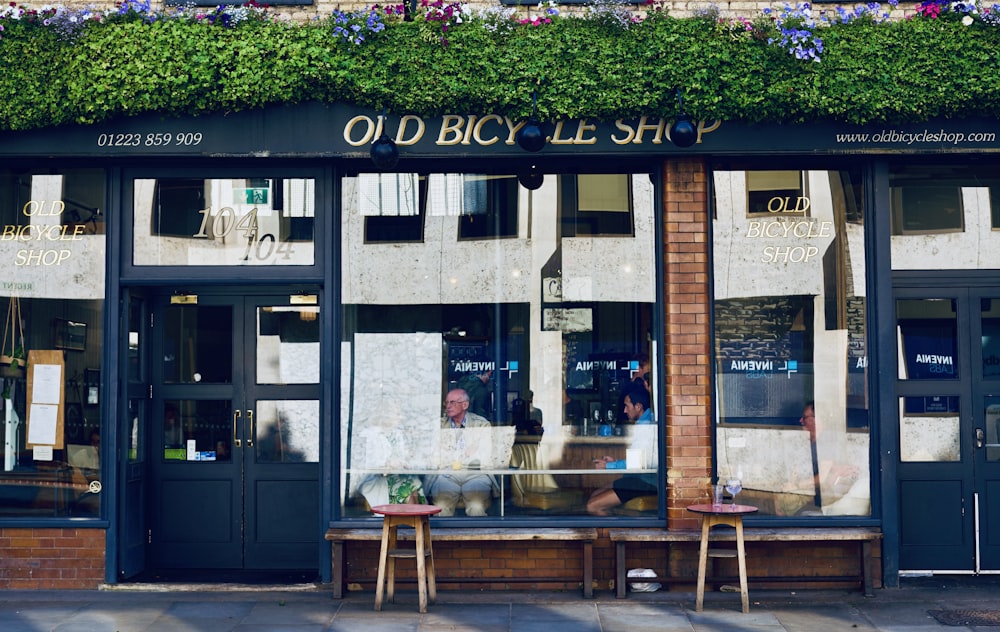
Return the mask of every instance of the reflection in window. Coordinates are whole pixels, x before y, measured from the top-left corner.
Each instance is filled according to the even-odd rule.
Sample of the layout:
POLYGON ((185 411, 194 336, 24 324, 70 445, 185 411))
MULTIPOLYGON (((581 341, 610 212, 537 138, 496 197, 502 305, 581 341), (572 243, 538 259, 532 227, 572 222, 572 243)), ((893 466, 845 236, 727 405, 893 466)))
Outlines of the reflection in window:
POLYGON ((978 163, 972 164, 925 164, 899 163, 890 165, 889 175, 892 237, 892 269, 899 270, 991 269, 995 267, 996 253, 1000 248, 1000 178, 995 165, 978 163))
POLYGON ((562 237, 587 236, 629 236, 633 234, 632 192, 633 188, 632 176, 625 174, 582 174, 561 176, 560 180, 563 200, 562 237))
POLYGON ((258 327, 256 373, 257 384, 312 384, 320 382, 320 329, 319 308, 315 305, 296 305, 292 306, 266 306, 258 309, 258 327))
POLYGON ((899 397, 900 419, 899 426, 900 462, 957 462, 961 460, 960 436, 960 417, 959 400, 958 396, 914 397, 899 397))
POLYGON ((762 514, 787 516, 862 515, 870 514, 869 423, 863 216, 860 173, 831 171, 719 171, 714 171, 714 330, 718 396, 717 422, 718 474, 720 480, 735 476, 744 481, 740 501, 759 507, 762 514))
POLYGON ((258 400, 256 407, 256 438, 255 445, 257 462, 280 463, 314 463, 319 461, 319 439, 320 409, 318 400, 258 400))
POLYGON ((981 318, 982 338, 981 342, 983 363, 982 370, 982 377, 989 379, 1000 379, 1000 298, 983 298, 981 302, 981 318))
MULTIPOLYGON (((594 469, 593 460, 606 455, 624 461, 636 427, 623 419, 622 395, 629 388, 656 384, 649 372, 655 279, 652 183, 646 175, 610 174, 614 204, 586 194, 600 208, 627 217, 627 235, 612 223, 611 232, 558 238, 564 194, 560 180, 576 181, 574 174, 549 179, 536 191, 519 188, 513 175, 431 174, 424 218, 425 243, 401 243, 390 249, 366 246, 368 216, 358 202, 358 178, 343 179, 342 312, 343 324, 340 425, 342 510, 346 515, 369 516, 366 506, 420 496, 432 501, 442 479, 472 480, 486 496, 460 495, 453 516, 518 516, 587 515, 587 498, 595 490, 621 478, 623 471, 594 469), (487 230, 471 239, 470 230, 493 210, 501 211, 487 230), (466 428, 456 430, 445 414, 459 410, 466 415, 466 428), (486 215, 471 212, 478 208, 485 182, 486 215), (532 206, 531 216, 517 218, 518 204, 532 206), (512 465, 527 473, 508 476, 512 465)), ((655 491, 616 508, 620 515, 656 515, 659 499, 655 491)), ((659 475, 653 449, 632 468, 654 479, 659 475)))
POLYGON ((930 185, 922 184, 901 184, 891 188, 893 234, 916 234, 954 232, 961 232, 964 228, 964 208, 961 187, 948 183, 930 185))
POLYGON ((904 299, 896 301, 896 313, 899 341, 899 379, 928 380, 955 379, 959 377, 957 358, 957 316, 953 299, 904 299))
POLYGON ((809 196, 804 190, 802 171, 758 171, 747 171, 747 210, 750 215, 782 214, 783 216, 808 214, 809 206, 809 196))
POLYGON ((134 179, 134 228, 133 261, 135 265, 208 266, 313 265, 314 259, 315 180, 309 179, 264 178, 211 179, 200 178, 134 179))

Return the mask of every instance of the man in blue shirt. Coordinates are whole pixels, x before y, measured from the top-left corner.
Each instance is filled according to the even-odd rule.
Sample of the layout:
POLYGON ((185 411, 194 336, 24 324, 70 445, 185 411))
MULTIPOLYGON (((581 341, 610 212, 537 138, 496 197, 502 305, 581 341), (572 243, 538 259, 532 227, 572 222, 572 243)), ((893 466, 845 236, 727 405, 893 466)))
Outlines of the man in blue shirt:
MULTIPOLYGON (((638 474, 626 474, 612 483, 593 492, 587 503, 587 511, 593 515, 604 516, 609 515, 611 509, 639 496, 650 495, 657 495, 657 476, 656 472, 658 459, 657 426, 650 409, 650 393, 643 387, 634 387, 629 390, 624 399, 623 409, 629 420, 635 424, 631 429, 632 439, 630 448, 642 450, 643 459, 642 469, 651 469, 655 471, 638 474)), ((626 469, 626 460, 614 460, 609 455, 594 461, 596 469, 626 469)))

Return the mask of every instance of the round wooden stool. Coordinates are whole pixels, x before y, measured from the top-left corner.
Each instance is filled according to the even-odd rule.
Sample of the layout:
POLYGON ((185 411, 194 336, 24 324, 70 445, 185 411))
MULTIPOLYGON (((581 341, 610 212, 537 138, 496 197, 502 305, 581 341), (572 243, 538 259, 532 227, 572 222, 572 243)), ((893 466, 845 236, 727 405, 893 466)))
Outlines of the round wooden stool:
POLYGON ((429 517, 440 512, 441 508, 433 505, 415 504, 388 504, 371 507, 372 512, 384 516, 374 610, 380 611, 386 591, 386 581, 388 573, 387 597, 389 602, 394 602, 395 560, 403 558, 416 558, 416 564, 420 614, 426 612, 428 599, 433 603, 436 597, 435 571, 429 523, 429 517), (397 548, 397 530, 400 525, 415 529, 415 548, 397 548))
POLYGON ((696 608, 696 612, 701 612, 703 607, 707 561, 707 557, 731 557, 733 552, 726 550, 708 549, 712 526, 725 525, 736 528, 736 547, 735 555, 738 560, 742 607, 743 614, 749 613, 749 604, 747 584, 747 576, 742 519, 744 515, 757 512, 758 508, 753 506, 732 504, 700 504, 690 506, 686 509, 695 513, 701 514, 702 528, 700 546, 696 608))

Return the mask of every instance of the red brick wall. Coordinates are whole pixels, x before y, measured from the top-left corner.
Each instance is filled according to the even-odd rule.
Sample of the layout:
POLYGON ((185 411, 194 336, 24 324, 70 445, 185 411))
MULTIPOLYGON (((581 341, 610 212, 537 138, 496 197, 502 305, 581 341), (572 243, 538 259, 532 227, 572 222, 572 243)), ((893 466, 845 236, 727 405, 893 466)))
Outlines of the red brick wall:
POLYGON ((712 469, 711 380, 711 347, 710 314, 712 302, 708 292, 710 265, 707 243, 709 208, 706 166, 701 158, 670 160, 664 165, 663 224, 665 298, 664 384, 666 400, 667 444, 668 525, 672 528, 695 528, 698 520, 685 507, 707 498, 712 469))
POLYGON ((95 589, 104 582, 105 564, 105 531, 101 529, 47 528, 2 528, 0 532, 0 590, 17 589, 95 589))

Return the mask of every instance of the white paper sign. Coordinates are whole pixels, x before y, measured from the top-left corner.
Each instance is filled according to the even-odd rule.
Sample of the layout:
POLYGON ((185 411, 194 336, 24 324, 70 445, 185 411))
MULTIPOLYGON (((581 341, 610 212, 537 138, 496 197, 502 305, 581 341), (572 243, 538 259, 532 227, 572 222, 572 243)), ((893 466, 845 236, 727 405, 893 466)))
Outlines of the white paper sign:
POLYGON ((61 404, 60 399, 62 376, 62 366, 50 364, 35 364, 33 368, 32 402, 38 404, 61 404))
POLYGON ((56 441, 56 432, 59 407, 56 405, 32 403, 29 412, 29 427, 27 440, 28 444, 54 445, 56 441))

